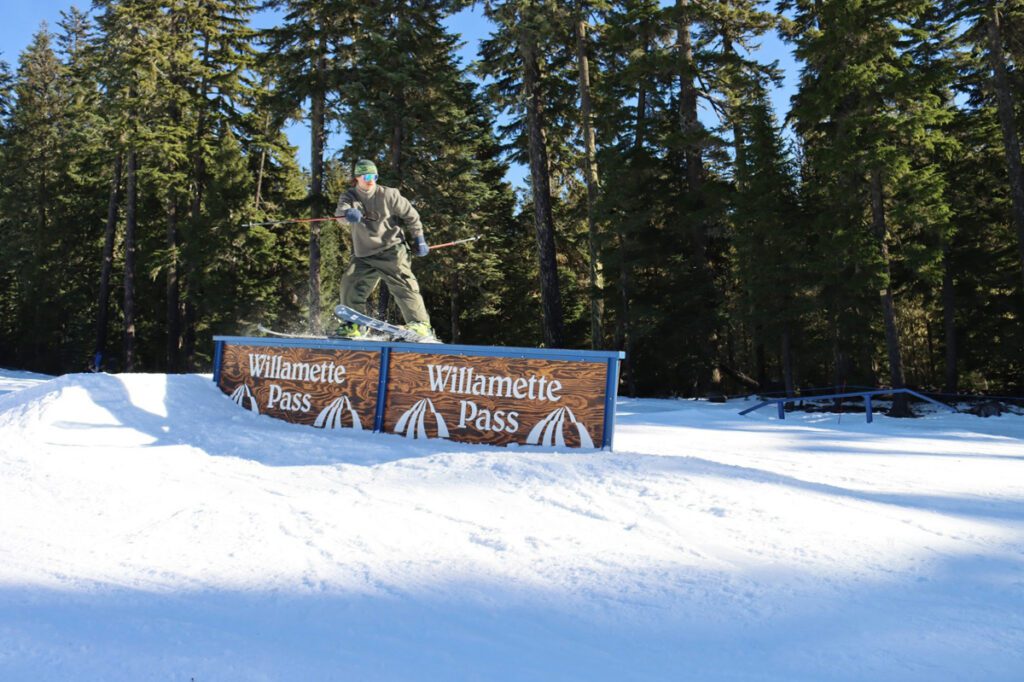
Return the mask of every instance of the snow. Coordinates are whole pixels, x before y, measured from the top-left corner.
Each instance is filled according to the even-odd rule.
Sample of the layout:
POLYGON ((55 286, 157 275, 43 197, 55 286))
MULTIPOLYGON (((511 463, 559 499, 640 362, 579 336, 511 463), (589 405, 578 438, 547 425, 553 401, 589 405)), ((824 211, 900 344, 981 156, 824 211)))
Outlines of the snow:
POLYGON ((72 374, 55 379, 0 370, 0 679, 7 680, 651 680, 1024 680, 1024 416, 985 418, 933 411, 915 420, 793 413, 780 422, 770 409, 737 416, 749 403, 619 399, 615 453, 484 447, 291 425, 241 410, 216 389, 209 376, 72 374))
POLYGON ((13 370, 0 368, 0 395, 23 389, 52 379, 52 376, 25 371, 13 370))

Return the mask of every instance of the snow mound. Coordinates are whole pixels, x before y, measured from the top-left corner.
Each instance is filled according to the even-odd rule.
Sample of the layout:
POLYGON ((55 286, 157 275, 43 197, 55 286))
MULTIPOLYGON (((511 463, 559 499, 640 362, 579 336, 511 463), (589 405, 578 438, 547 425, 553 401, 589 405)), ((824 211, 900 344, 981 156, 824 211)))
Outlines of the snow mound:
POLYGON ((740 404, 621 399, 615 453, 488 447, 292 425, 240 410, 205 375, 66 375, 0 395, 0 679, 515 679, 1020 680, 1024 673, 1024 418, 934 414, 914 421, 803 413, 779 422, 766 411, 739 418, 740 404))

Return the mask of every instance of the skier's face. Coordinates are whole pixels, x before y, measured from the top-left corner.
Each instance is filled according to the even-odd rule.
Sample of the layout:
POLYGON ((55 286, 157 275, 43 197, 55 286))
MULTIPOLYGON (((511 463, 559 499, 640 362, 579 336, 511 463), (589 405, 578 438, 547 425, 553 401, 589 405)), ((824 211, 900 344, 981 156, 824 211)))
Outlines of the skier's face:
POLYGON ((364 191, 370 191, 376 184, 377 178, 377 174, 366 174, 355 177, 359 188, 364 191))

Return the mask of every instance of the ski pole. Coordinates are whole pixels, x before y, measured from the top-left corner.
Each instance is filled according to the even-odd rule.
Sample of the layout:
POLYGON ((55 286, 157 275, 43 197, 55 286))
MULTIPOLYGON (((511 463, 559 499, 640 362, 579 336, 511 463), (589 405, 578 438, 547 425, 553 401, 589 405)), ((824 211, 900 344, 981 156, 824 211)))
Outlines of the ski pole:
POLYGON ((452 246, 469 242, 475 241, 481 238, 481 235, 477 235, 472 237, 441 244, 433 245, 429 247, 429 250, 433 250, 452 246))
POLYGON ((295 219, 289 219, 246 223, 242 225, 243 227, 262 226, 295 223, 308 223, 323 222, 339 220, 337 217, 329 217, 325 218, 295 219))

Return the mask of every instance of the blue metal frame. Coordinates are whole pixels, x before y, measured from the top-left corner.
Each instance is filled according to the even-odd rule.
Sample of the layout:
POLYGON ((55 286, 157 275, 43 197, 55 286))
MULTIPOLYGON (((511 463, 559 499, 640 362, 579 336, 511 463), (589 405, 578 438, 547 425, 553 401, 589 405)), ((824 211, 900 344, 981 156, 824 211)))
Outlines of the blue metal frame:
POLYGON ((381 358, 379 370, 379 377, 376 410, 375 413, 374 432, 382 432, 384 419, 387 394, 387 385, 389 374, 391 349, 386 347, 381 349, 381 358))
POLYGON ((604 422, 604 428, 602 438, 602 449, 612 450, 616 416, 616 410, 617 390, 619 382, 619 359, 609 358, 607 362, 604 422))
POLYGON ((381 344, 372 342, 360 341, 342 341, 326 339, 286 338, 251 337, 213 336, 215 343, 230 343, 238 345, 255 345, 267 347, 296 347, 364 350, 378 350, 381 344))
POLYGON ((220 388, 220 380, 223 358, 224 347, 225 343, 224 340, 216 340, 215 338, 213 365, 213 379, 216 385, 220 388))
POLYGON ((625 353, 620 351, 595 351, 560 349, 543 349, 519 347, 505 347, 349 340, 215 336, 214 380, 219 387, 223 352, 226 343, 255 346, 289 348, 297 347, 319 349, 381 351, 379 374, 377 400, 374 421, 374 432, 382 432, 387 393, 387 386, 392 353, 414 353, 430 355, 456 355, 526 359, 541 359, 595 363, 607 363, 606 377, 604 419, 601 448, 611 450, 613 444, 620 361, 625 358, 625 353))
POLYGON ((450 344, 335 340, 323 339, 249 337, 214 336, 215 342, 222 341, 240 345, 255 345, 268 346, 371 350, 389 348, 397 352, 415 352, 425 354, 464 355, 516 358, 537 358, 584 362, 604 362, 610 359, 622 360, 626 355, 622 351, 595 351, 560 349, 543 349, 519 347, 503 347, 450 344))
POLYGON ((873 398, 880 395, 908 394, 919 399, 947 409, 953 412, 960 412, 956 408, 930 398, 910 389, 902 388, 900 389, 881 389, 869 391, 862 391, 819 395, 786 397, 763 400, 754 406, 741 411, 738 415, 742 416, 766 406, 774 403, 777 407, 779 419, 785 419, 785 404, 795 402, 811 402, 844 398, 861 398, 865 400, 865 411, 867 423, 873 423, 873 398))

